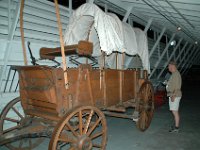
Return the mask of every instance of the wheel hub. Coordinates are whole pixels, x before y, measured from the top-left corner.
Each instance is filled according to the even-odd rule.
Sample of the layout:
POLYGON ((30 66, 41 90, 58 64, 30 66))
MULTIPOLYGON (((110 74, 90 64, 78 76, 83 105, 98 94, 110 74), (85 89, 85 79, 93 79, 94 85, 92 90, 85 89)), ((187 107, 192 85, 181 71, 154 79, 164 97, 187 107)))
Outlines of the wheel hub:
POLYGON ((77 145, 78 143, 77 147, 78 145, 78 150, 91 150, 92 148, 92 142, 88 136, 84 135, 82 136, 78 139, 77 145))
POLYGON ((19 123, 19 128, 22 128, 27 126, 31 124, 32 123, 32 119, 31 118, 26 116, 27 117, 22 118, 19 123))

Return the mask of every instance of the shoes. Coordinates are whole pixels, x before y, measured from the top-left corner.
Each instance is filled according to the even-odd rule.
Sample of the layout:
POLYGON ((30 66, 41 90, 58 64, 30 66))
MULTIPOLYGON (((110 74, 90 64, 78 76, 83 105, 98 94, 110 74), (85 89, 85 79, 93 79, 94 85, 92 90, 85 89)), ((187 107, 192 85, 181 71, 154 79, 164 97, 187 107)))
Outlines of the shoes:
POLYGON ((178 133, 179 131, 179 127, 177 127, 171 126, 170 130, 168 131, 171 133, 178 133))
POLYGON ((132 120, 135 122, 137 122, 139 118, 139 112, 138 111, 134 111, 132 120))
POLYGON ((135 122, 137 122, 139 118, 133 118, 131 119, 135 122))

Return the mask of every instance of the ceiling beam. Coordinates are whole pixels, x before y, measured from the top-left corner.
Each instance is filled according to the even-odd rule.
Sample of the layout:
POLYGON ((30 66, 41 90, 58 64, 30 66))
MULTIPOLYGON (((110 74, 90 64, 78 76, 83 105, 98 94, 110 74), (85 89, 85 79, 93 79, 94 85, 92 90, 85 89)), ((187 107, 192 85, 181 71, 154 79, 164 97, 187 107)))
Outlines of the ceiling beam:
POLYGON ((72 0, 70 0, 68 1, 69 9, 69 16, 71 16, 73 11, 72 6, 72 0))
POLYGON ((176 46, 173 50, 173 51, 170 55, 170 56, 166 62, 165 63, 163 68, 158 75, 157 78, 158 79, 161 77, 164 71, 171 60, 173 56, 174 56, 176 51, 180 45, 183 39, 181 38, 176 46))
POLYGON ((123 22, 126 22, 129 16, 130 15, 133 8, 133 5, 131 5, 126 12, 125 16, 124 14, 123 22))
POLYGON ((149 77, 150 79, 158 67, 166 52, 167 52, 171 42, 173 41, 176 34, 177 33, 173 33, 173 34, 170 39, 170 40, 166 46, 158 60, 155 64, 153 69, 149 77))
POLYGON ((166 28, 164 27, 161 32, 157 40, 151 50, 150 49, 149 58, 150 58, 158 45, 162 37, 166 30, 166 28))
POLYGON ((177 68, 181 68, 179 70, 181 71, 184 66, 186 61, 187 61, 186 57, 187 55, 187 58, 191 56, 191 55, 195 50, 195 45, 191 45, 193 46, 193 48, 187 49, 187 50, 184 54, 183 59, 182 57, 178 65, 177 64, 177 68), (190 52, 190 53, 189 54, 189 52, 190 52))
POLYGON ((175 7, 173 6, 175 5, 173 5, 167 0, 164 1, 167 2, 169 6, 171 6, 183 19, 194 29, 195 28, 190 22, 189 20, 188 22, 188 19, 175 7))
POLYGON ((186 64, 185 62, 185 66, 186 67, 182 68, 181 72, 182 76, 185 72, 186 71, 192 66, 195 56, 198 55, 199 51, 198 47, 194 53, 192 53, 194 54, 189 57, 188 56, 188 60, 186 64))
POLYGON ((152 23, 153 19, 151 17, 148 21, 147 25, 145 26, 144 33, 146 34, 152 23))

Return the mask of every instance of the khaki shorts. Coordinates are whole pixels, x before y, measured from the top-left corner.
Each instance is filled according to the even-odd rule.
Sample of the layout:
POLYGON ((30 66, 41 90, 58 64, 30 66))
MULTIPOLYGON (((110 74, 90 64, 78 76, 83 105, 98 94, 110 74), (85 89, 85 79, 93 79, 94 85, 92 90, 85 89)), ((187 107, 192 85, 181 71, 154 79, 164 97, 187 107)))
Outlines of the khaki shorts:
POLYGON ((175 97, 174 103, 173 101, 172 103, 170 96, 169 98, 169 107, 171 111, 173 110, 174 111, 178 111, 179 107, 179 105, 181 97, 175 97))

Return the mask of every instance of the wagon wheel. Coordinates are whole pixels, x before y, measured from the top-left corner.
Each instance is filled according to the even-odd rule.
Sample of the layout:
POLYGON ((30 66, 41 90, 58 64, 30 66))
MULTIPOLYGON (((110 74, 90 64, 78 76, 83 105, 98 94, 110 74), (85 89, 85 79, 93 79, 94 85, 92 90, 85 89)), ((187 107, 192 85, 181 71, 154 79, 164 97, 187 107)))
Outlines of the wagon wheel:
MULTIPOLYGON (((19 129, 24 125, 26 116, 23 111, 22 108, 19 96, 8 103, 4 108, 1 113, 0 122, 0 136, 6 133, 11 132, 15 130, 19 129)), ((5 145, 7 147, 11 150, 28 150, 33 149, 33 148, 38 146, 42 141, 41 138, 35 139, 28 138, 26 139, 22 139, 15 142, 10 143, 5 145)))
POLYGON ((49 150, 53 150, 60 149, 62 146, 66 148, 64 149, 77 150, 87 150, 96 149, 105 150, 106 146, 107 138, 107 129, 106 120, 104 115, 100 110, 95 107, 89 106, 81 106, 66 114, 59 122, 55 128, 49 145, 49 150), (75 119, 77 123, 72 123, 75 119))
POLYGON ((141 131, 145 131, 150 125, 153 116, 154 110, 154 93, 152 84, 148 81, 146 82, 144 82, 140 88, 138 95, 136 109, 139 113, 139 118, 136 124, 137 124, 137 128, 141 130, 141 131))

